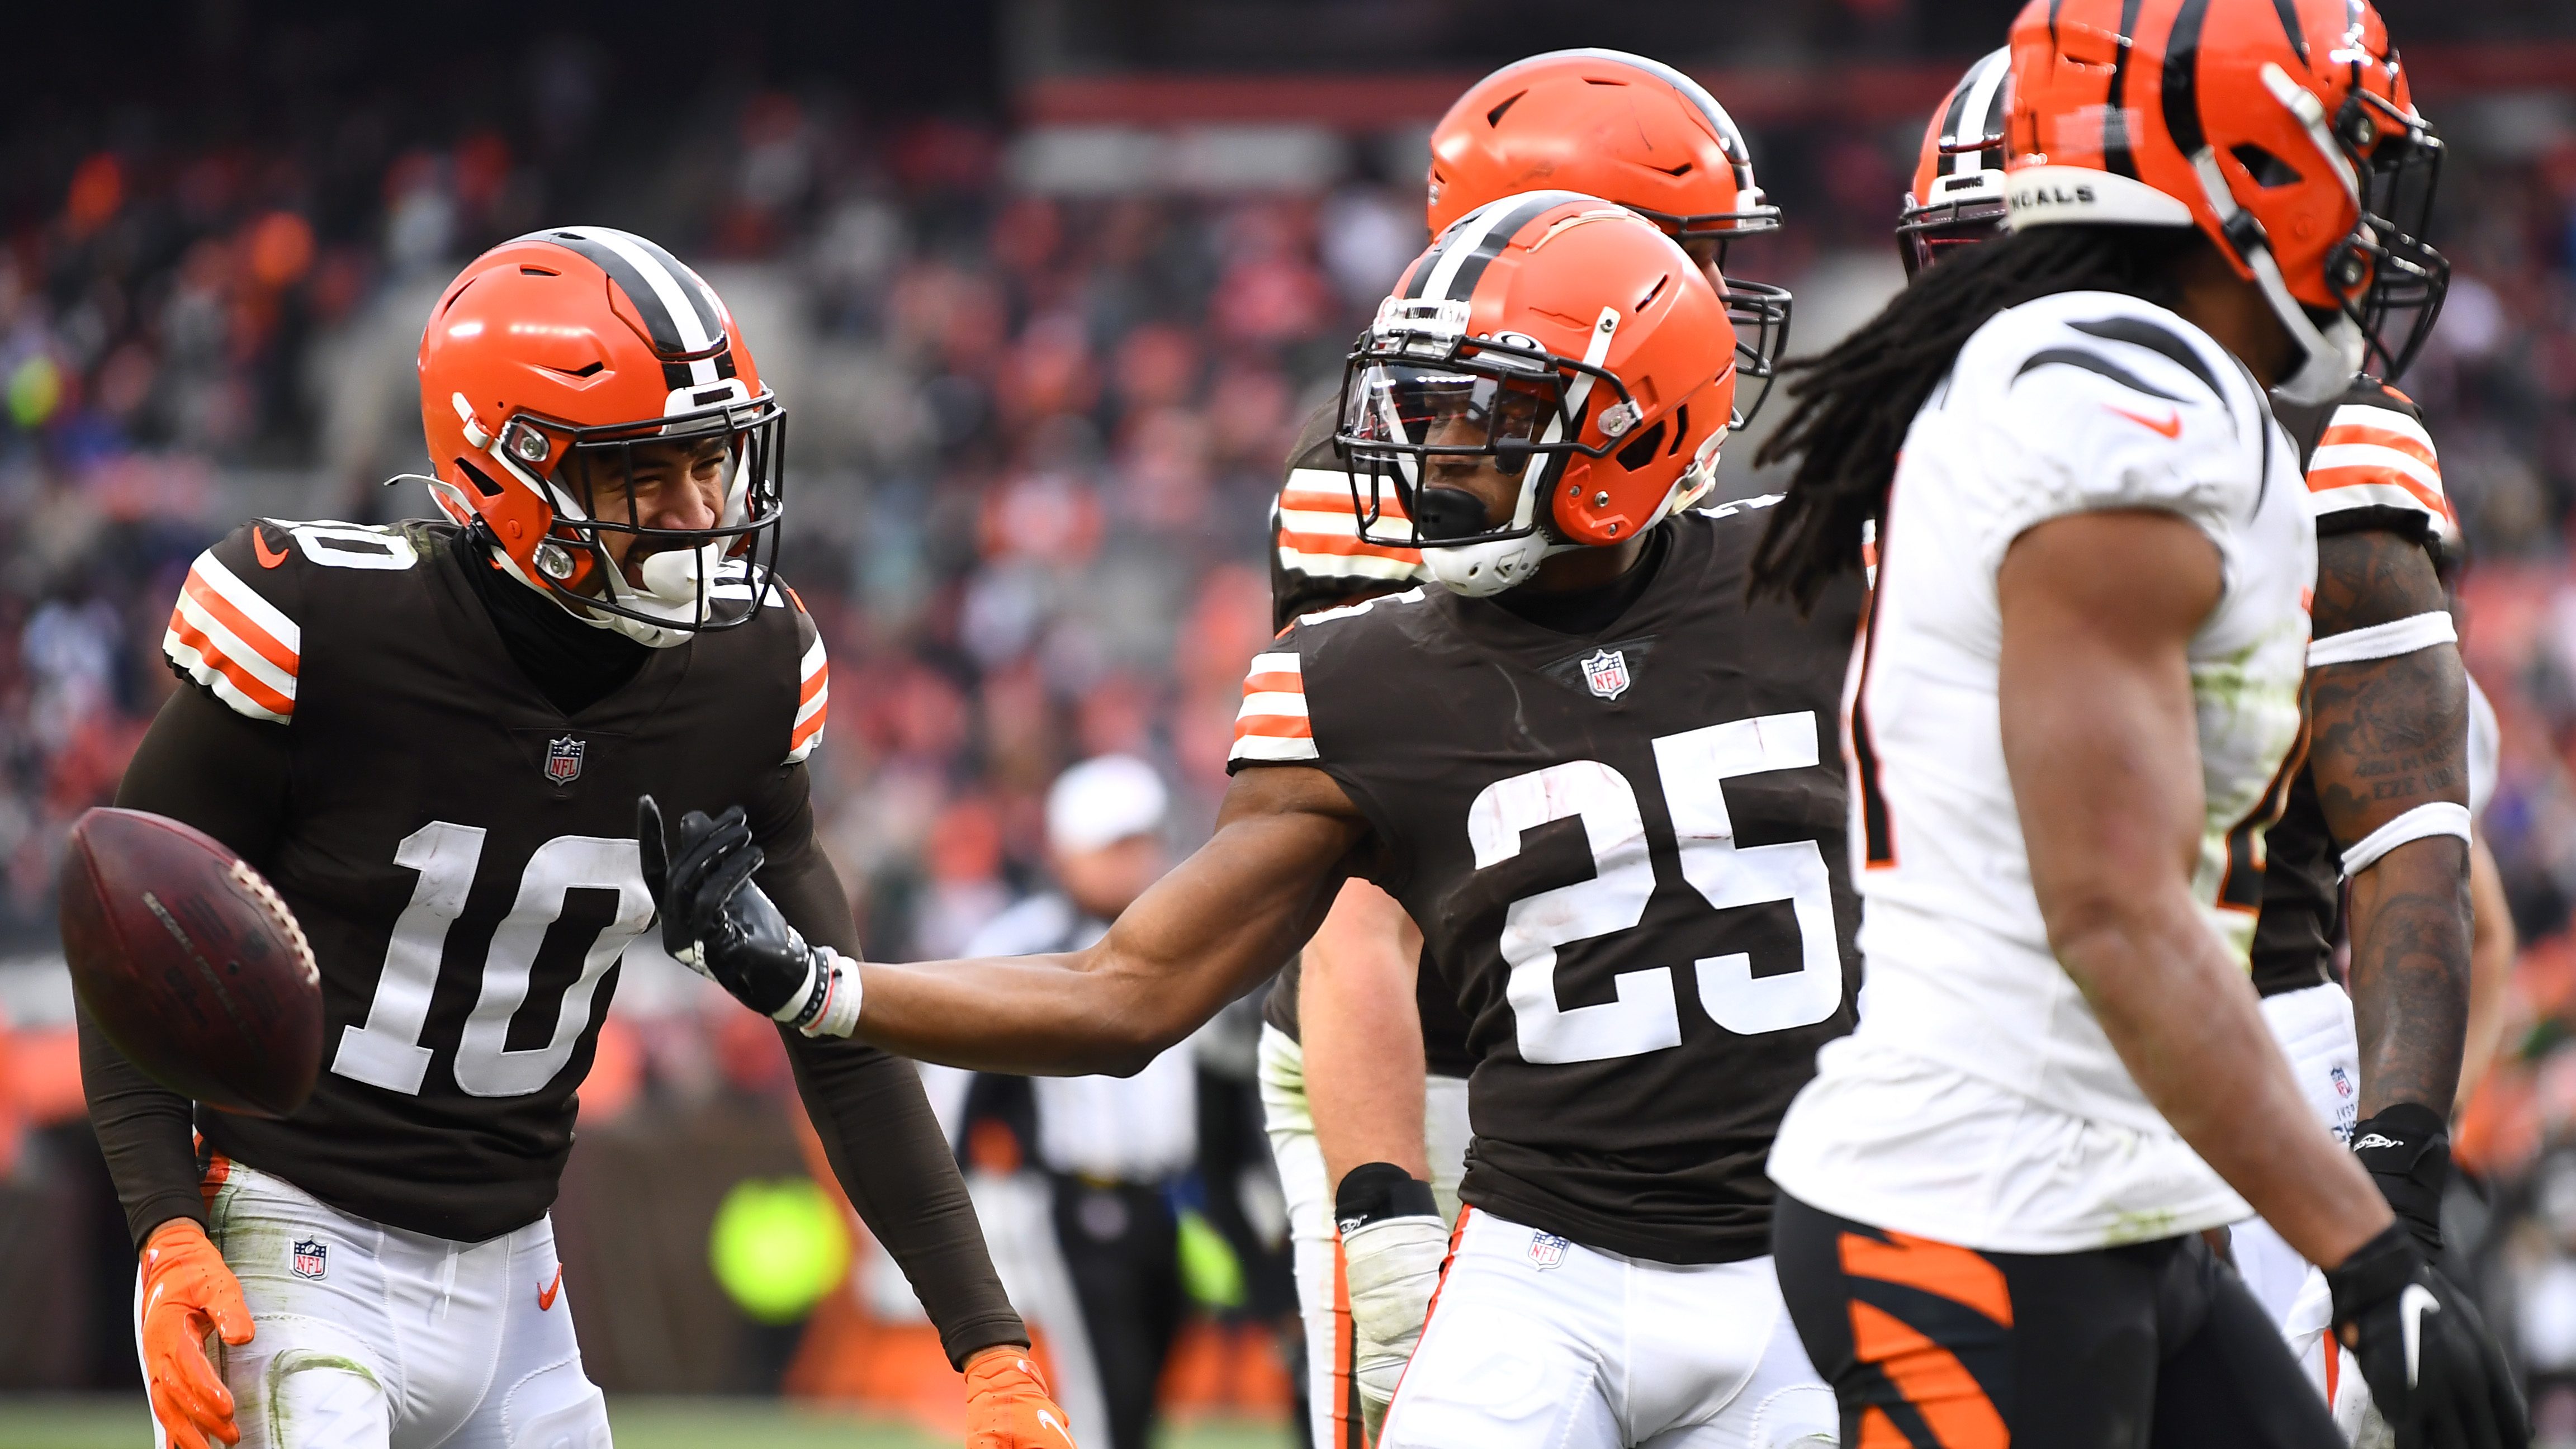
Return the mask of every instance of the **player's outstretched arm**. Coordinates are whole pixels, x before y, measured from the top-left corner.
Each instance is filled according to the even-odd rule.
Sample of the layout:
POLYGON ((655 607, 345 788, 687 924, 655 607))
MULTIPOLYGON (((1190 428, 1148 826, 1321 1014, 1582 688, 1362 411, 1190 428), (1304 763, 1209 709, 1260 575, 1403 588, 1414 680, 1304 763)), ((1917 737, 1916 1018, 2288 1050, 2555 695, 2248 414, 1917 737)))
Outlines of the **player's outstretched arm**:
POLYGON ((1342 788, 1321 771, 1300 766, 1266 766, 1238 772, 1226 794, 1212 839, 1127 908, 1100 942, 1081 952, 998 959, 864 965, 857 1035, 907 1056, 980 1070, 1033 1074, 1133 1073, 1272 972, 1315 930, 1367 829, 1342 788))
POLYGON ((2396 1211, 2428 1249, 2439 1250, 2439 1199, 2448 1173, 2447 1122, 2461 1069, 2469 1012, 2471 963, 2466 745, 2468 688, 2433 563, 2421 543, 2376 527, 2321 536, 2310 674, 2310 768, 2325 822, 2350 878, 2351 989, 2359 1044, 2360 1090, 2354 1148, 2396 1211))
POLYGON ((2262 1019, 2244 972, 2202 918, 2188 887, 2201 849, 2205 809, 2187 645, 2221 593, 2219 552, 2194 525, 2172 514, 2119 511, 2072 515, 2036 525, 2011 545, 1997 576, 2003 627, 1999 687, 2004 752, 2027 845, 2033 884, 2055 954, 2081 988, 2141 1089, 2186 1140, 2311 1262, 2337 1264, 2384 1229, 2392 1216, 2363 1171, 2314 1121, 2262 1019))

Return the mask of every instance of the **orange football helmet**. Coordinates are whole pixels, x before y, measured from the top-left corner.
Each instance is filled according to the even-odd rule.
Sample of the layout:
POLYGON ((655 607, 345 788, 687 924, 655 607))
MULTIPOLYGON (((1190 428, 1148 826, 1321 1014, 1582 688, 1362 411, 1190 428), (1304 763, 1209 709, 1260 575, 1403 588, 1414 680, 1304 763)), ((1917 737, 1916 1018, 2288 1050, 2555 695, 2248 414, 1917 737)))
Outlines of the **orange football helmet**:
POLYGON ((1989 240, 2005 228, 2005 125, 2010 48, 1999 48, 1978 60, 1944 98, 1927 125, 1912 186, 1907 193, 1896 230, 1900 253, 1909 280, 1934 262, 1946 247, 1989 240))
POLYGON ((2380 17, 2367 0, 2031 0, 2012 28, 2007 202, 2013 227, 2082 222, 2200 228, 2241 276, 2257 284, 2305 356, 2277 391, 2298 402, 2327 400, 2369 361, 2383 377, 2401 374, 2429 332, 2448 281, 2448 263, 2422 239, 2437 180, 2442 146, 2412 104, 2409 84, 2380 17))
POLYGON ((1709 489, 1737 388, 1735 332, 1706 273, 1657 227, 1631 211, 1593 197, 1550 190, 1505 197, 1458 220, 1410 267, 1347 359, 1336 440, 1349 472, 1360 537, 1373 544, 1420 548, 1429 575, 1458 593, 1489 595, 1525 582, 1546 555, 1574 547, 1616 545, 1647 530, 1709 489), (1521 481, 1512 518, 1492 527, 1481 501, 1430 476, 1437 457, 1484 456, 1521 481))
POLYGON ((732 316, 710 286, 663 248, 642 237, 598 226, 538 231, 498 246, 470 262, 433 308, 418 353, 422 414, 435 476, 427 480, 442 511, 487 539, 501 568, 586 621, 661 648, 750 620, 769 591, 783 509, 784 409, 763 383, 732 316), (644 526, 634 514, 633 449, 637 444, 724 437, 729 453, 722 515, 713 529, 685 531, 644 526), (626 533, 651 546, 636 586, 613 565, 600 537, 626 533), (626 469, 625 517, 602 517, 592 485, 603 469, 626 469))
POLYGON ((1507 65, 1477 82, 1454 103, 1432 132, 1427 218, 1435 237, 1465 215, 1507 195, 1544 188, 1598 196, 1640 213, 1682 243, 1712 242, 1717 285, 1739 340, 1739 375, 1759 381, 1762 389, 1742 416, 1747 420, 1760 409, 1788 334, 1793 299, 1785 288, 1737 279, 1726 268, 1727 245, 1740 236, 1777 231, 1781 215, 1756 182, 1748 147, 1728 113, 1702 85, 1667 64, 1606 48, 1548 52, 1507 65))

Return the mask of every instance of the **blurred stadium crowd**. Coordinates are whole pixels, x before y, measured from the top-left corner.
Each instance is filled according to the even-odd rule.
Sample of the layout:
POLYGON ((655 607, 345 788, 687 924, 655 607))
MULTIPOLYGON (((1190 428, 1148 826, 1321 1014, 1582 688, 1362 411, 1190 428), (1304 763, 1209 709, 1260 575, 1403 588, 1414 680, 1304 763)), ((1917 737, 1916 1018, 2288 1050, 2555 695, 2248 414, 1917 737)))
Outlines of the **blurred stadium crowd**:
MULTIPOLYGON (((685 141, 630 154, 599 137, 597 75, 576 46, 537 56, 543 104, 418 145, 392 108, 258 143, 203 143, 177 114, 119 136, 61 127, 12 142, 0 263, 0 959, 42 960, 52 951, 52 877, 66 824, 110 794, 142 726, 174 683, 158 652, 171 597, 192 555, 249 511, 376 520, 425 512, 418 493, 371 485, 417 464, 409 353, 433 289, 480 247, 551 220, 632 225, 703 268, 734 304, 790 411, 789 576, 823 625, 839 686, 816 781, 827 834, 876 954, 945 955, 1041 882, 1042 800, 1064 766, 1110 751, 1152 760, 1174 787, 1176 846, 1211 818, 1243 662, 1267 636, 1266 507, 1297 420, 1336 384, 1346 339, 1421 240, 1419 182, 1357 146, 1341 181, 1294 191, 1058 197, 1015 183, 1009 135, 988 125, 866 116, 843 95, 733 88, 701 100, 685 141)), ((2576 1246, 2576 591, 2568 530, 2576 503, 2576 130, 2542 146, 2453 149, 2436 239, 2459 267, 2445 315, 2406 389, 2425 405, 2468 540, 2466 657, 2503 719, 2503 781, 2486 821, 2525 944, 2508 1059, 2471 1108, 2461 1147, 2513 1231, 2485 1235, 2498 1282, 2539 1285, 2576 1246)), ((1824 311, 1811 279, 1856 273, 1893 286, 1889 225, 1918 130, 1807 123, 1751 138, 1790 230, 1747 271, 1801 288, 1800 320, 1824 311)), ((779 1094, 784 1069, 679 986, 632 973, 585 1106, 585 1126, 661 1096, 779 1094)), ((19 1031, 0 1035, 0 1182, 12 1173, 19 1133, 79 1112, 59 1025, 17 993, 19 1031)), ((2532 1294, 2519 1323, 2536 1367, 2576 1373, 2576 1295, 2532 1294)), ((1761 492, 1739 444, 1721 487, 1761 492)))

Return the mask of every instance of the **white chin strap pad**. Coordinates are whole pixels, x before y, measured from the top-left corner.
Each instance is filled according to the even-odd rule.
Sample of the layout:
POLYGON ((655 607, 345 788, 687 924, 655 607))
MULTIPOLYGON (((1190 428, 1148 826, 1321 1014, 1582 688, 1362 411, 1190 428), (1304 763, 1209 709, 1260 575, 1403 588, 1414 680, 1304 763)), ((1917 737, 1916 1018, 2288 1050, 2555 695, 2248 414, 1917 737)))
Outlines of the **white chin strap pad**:
POLYGON ((1421 549, 1425 567, 1435 580, 1453 592, 1471 597, 1486 597, 1512 588, 1530 579, 1550 550, 1547 539, 1534 533, 1516 538, 1444 547, 1432 546, 1421 549))

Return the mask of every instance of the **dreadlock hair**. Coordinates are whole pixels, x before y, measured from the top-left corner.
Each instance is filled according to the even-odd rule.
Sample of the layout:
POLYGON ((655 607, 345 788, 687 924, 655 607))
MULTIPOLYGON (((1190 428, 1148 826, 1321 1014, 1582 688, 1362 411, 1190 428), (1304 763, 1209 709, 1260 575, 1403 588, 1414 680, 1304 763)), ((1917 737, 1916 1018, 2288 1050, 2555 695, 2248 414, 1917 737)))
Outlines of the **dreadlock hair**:
POLYGON ((1755 457, 1756 466, 1796 462, 1782 502, 1772 512, 1752 565, 1751 592, 1791 598, 1805 610, 1834 576, 1859 566, 1863 525, 1880 516, 1900 447, 1912 421, 1972 333, 2001 310, 2045 296, 2075 290, 2113 290, 2172 307, 2179 298, 2174 263, 2189 248, 2203 244, 2197 229, 2055 224, 2001 235, 1977 246, 1956 249, 1830 351, 1783 366, 1794 407, 1755 457))

